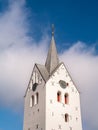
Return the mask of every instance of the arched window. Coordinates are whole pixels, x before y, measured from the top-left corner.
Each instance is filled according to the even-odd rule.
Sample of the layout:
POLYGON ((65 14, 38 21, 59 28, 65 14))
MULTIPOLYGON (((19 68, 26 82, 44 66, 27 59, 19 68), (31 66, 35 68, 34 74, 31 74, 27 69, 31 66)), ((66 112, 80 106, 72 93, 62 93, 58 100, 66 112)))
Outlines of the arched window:
POLYGON ((68 104, 69 100, 69 96, 67 92, 66 94, 65 92, 64 99, 65 104, 68 104))
POLYGON ((60 102, 61 100, 61 92, 59 92, 61 91, 57 92, 57 101, 60 102))
POLYGON ((40 94, 36 93, 36 97, 37 101, 36 99, 37 103, 38 105, 39 99, 39 95, 40 94))
POLYGON ((65 117, 65 122, 68 122, 69 120, 69 116, 66 112, 65 117))
POLYGON ((34 105, 34 96, 32 95, 30 99, 30 107, 33 107, 34 105))
POLYGON ((39 98, 39 94, 37 92, 35 95, 34 105, 38 104, 39 98))

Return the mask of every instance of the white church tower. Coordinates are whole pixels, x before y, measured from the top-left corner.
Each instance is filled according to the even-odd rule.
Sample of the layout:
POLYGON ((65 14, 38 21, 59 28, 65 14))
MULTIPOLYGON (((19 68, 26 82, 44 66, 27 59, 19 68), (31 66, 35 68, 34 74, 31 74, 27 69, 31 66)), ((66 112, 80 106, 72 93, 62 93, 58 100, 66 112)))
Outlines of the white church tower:
POLYGON ((52 38, 49 51, 47 57, 45 65, 35 64, 31 76, 25 95, 24 99, 25 99, 24 111, 24 115, 23 130, 82 130, 81 114, 80 105, 80 94, 63 62, 59 62, 54 37, 54 32, 52 32, 52 38))

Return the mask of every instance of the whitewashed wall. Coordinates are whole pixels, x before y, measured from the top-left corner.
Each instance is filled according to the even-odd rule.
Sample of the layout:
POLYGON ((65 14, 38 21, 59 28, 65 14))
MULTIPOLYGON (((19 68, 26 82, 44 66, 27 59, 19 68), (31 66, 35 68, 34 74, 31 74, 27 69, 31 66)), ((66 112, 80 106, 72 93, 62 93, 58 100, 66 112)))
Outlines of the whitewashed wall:
MULTIPOLYGON (((41 76, 39 77, 42 79, 42 83, 39 85, 38 85, 36 90, 34 91, 32 91, 32 78, 33 78, 31 75, 31 80, 29 85, 30 89, 29 88, 26 94, 25 100, 24 111, 24 123, 23 130, 37 130, 35 129, 40 130, 45 130, 45 83, 41 76), (36 96, 34 95, 38 92, 39 94, 39 100, 38 104, 37 104, 32 107, 30 107, 30 99, 32 95, 36 96), (37 127, 38 124, 38 129, 37 127)), ((40 74, 36 67, 35 66, 34 71, 36 71, 40 76, 40 74)))
POLYGON ((82 130, 81 119, 80 104, 80 100, 79 93, 74 84, 63 64, 61 64, 59 68, 54 73, 50 78, 46 84, 46 126, 45 130, 60 130, 58 129, 67 130, 82 130), (64 89, 60 87, 59 80, 63 80, 70 84, 68 85, 69 86, 64 89), (69 94, 69 104, 64 104, 64 94, 67 93, 69 94), (57 92, 60 91, 61 93, 61 102, 57 102, 57 92), (69 122, 65 122, 65 116, 64 118, 65 113, 68 113, 69 115, 69 122))

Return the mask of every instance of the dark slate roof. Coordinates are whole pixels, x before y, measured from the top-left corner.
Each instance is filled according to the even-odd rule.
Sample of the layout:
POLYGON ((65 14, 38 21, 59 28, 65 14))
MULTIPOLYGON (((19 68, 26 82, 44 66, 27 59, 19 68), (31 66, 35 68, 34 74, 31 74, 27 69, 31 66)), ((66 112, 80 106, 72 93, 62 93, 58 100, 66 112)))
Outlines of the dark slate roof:
POLYGON ((55 68, 56 68, 59 63, 59 61, 58 57, 55 43, 54 36, 52 36, 51 44, 50 45, 50 49, 49 49, 46 61, 45 66, 47 69, 49 73, 50 75, 55 68))
POLYGON ((47 81, 49 77, 49 74, 45 66, 46 65, 35 64, 37 67, 44 80, 47 81))
POLYGON ((45 65, 35 64, 40 72, 40 73, 45 81, 47 81, 49 77, 54 71, 58 66, 59 65, 59 61, 56 48, 54 37, 54 35, 52 35, 52 38, 49 51, 48 52, 48 53, 45 65))

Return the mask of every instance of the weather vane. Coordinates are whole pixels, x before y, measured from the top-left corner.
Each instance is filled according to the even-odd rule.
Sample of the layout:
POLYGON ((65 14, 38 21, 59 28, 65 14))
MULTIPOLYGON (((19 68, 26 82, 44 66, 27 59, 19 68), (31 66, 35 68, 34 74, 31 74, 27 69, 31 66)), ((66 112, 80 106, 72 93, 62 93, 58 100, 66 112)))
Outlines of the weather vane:
POLYGON ((52 24, 52 36, 54 36, 54 24, 52 24))

